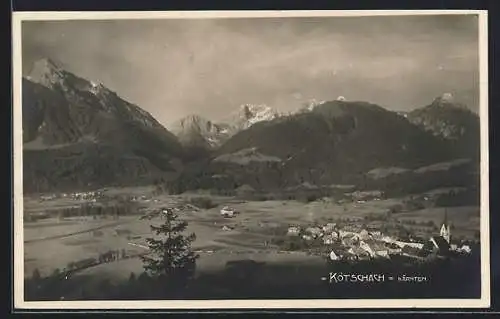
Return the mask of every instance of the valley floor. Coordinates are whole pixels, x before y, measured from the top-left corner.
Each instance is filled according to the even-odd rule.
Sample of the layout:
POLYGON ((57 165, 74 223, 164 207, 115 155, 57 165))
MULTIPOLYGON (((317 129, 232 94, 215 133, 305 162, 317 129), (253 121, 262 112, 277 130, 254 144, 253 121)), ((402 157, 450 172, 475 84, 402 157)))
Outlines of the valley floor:
MULTIPOLYGON (((227 261, 247 259, 264 262, 269 265, 288 265, 287 281, 320 283, 320 278, 326 276, 325 260, 326 256, 312 255, 302 251, 291 252, 270 244, 275 235, 274 229, 296 225, 306 226, 318 222, 345 218, 347 220, 361 220, 369 214, 383 213, 395 205, 401 204, 402 199, 373 200, 360 203, 350 202, 341 204, 325 199, 307 203, 292 201, 246 201, 233 198, 212 196, 213 208, 179 212, 180 218, 190 223, 186 232, 194 232, 197 236, 193 248, 200 256, 197 265, 198 275, 214 273, 223 270, 227 261), (220 213, 222 206, 229 206, 240 213, 231 218, 223 218, 220 213), (311 267, 322 269, 308 272, 302 270, 311 267)), ((52 218, 24 223, 24 269, 25 277, 30 277, 37 268, 42 276, 49 275, 57 268, 61 270, 70 263, 87 258, 96 258, 100 254, 112 250, 125 251, 128 257, 82 270, 77 275, 92 278, 106 278, 115 282, 126 280, 132 272, 139 274, 142 270, 142 262, 134 256, 147 251, 145 239, 151 235, 150 225, 162 223, 159 218, 141 219, 141 215, 119 216, 119 219, 94 219, 90 217, 52 218)), ((469 238, 479 227, 479 207, 448 207, 448 216, 454 223, 454 232, 469 238)), ((444 208, 428 208, 420 210, 398 214, 398 218, 415 220, 419 222, 433 221, 438 226, 443 218, 444 208)), ((179 196, 160 195, 149 198, 142 203, 150 208, 165 207, 188 202, 190 197, 200 197, 199 193, 179 196)), ((64 200, 40 201, 35 198, 25 198, 25 212, 35 212, 74 204, 64 200)), ((108 194, 130 194, 140 195, 148 192, 148 188, 107 189, 108 194)), ((428 235, 437 235, 430 230, 428 235)))

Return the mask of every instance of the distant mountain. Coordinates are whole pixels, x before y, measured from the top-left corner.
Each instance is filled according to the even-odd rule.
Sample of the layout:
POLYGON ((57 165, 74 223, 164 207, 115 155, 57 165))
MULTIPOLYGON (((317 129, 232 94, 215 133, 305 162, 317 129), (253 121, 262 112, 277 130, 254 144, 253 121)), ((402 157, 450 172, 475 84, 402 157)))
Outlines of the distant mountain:
POLYGON ((155 120, 150 114, 137 106, 124 100, 103 85, 91 82, 61 68, 49 59, 43 59, 34 63, 32 70, 27 77, 23 79, 23 115, 24 181, 25 191, 41 191, 59 188, 78 187, 119 182, 124 183, 165 173, 170 174, 178 169, 182 155, 182 149, 176 137, 155 120))
POLYGON ((230 136, 236 134, 241 131, 245 130, 258 123, 270 121, 283 116, 273 108, 263 104, 245 104, 240 106, 237 110, 229 115, 230 116, 221 122, 225 123, 228 130, 230 136))
POLYGON ((300 113, 304 113, 312 111, 316 106, 320 105, 325 103, 325 101, 318 101, 314 99, 313 99, 304 104, 298 111, 294 112, 291 113, 293 114, 300 113))
POLYGON ((233 115, 233 121, 230 121, 229 124, 236 127, 241 130, 246 129, 255 124, 261 122, 266 121, 270 121, 279 117, 280 115, 277 111, 270 107, 266 105, 245 104, 241 106, 238 112, 233 115))
POLYGON ((181 144, 192 152, 198 154, 204 150, 212 150, 217 148, 235 134, 250 127, 255 124, 260 122, 272 120, 281 116, 277 111, 265 105, 258 105, 246 104, 241 106, 234 112, 229 115, 224 121, 217 123, 211 121, 198 115, 190 115, 183 118, 178 121, 172 126, 171 130, 178 138, 181 144))
POLYGON ((480 123, 479 116, 471 111, 464 105, 456 102, 450 94, 443 94, 443 96, 438 97, 430 104, 424 107, 416 109, 408 113, 407 117, 410 122, 430 132, 436 136, 446 139, 452 144, 457 156, 462 156, 478 158, 479 154, 480 136, 480 123))
POLYGON ((191 173, 186 171, 179 183, 186 188, 205 186, 217 188, 221 180, 224 187, 247 184, 256 189, 286 188, 307 182, 318 185, 354 183, 362 181, 366 172, 378 167, 395 167, 414 168, 452 159, 453 155, 447 142, 411 123, 403 117, 394 112, 388 111, 379 106, 363 102, 348 102, 341 99, 316 105, 311 111, 260 122, 234 135, 216 151, 214 160, 191 173))
POLYGON ((183 146, 188 159, 196 159, 207 155, 212 150, 218 147, 232 135, 228 124, 215 123, 198 115, 190 115, 181 119, 172 125, 171 130, 177 137, 182 146, 183 146))

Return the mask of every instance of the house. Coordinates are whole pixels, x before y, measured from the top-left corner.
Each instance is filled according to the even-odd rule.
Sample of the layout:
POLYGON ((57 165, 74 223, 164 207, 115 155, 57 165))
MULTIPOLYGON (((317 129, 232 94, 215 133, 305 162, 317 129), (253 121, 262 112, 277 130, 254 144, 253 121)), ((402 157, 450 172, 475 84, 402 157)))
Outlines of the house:
POLYGON ((355 233, 341 229, 338 233, 339 233, 340 238, 349 237, 347 236, 351 236, 355 233))
POLYGON ((313 237, 308 235, 303 235, 302 238, 303 239, 307 241, 309 241, 313 240, 313 237))
POLYGON ((413 242, 399 241, 397 241, 393 242, 399 246, 399 247, 403 248, 406 246, 408 246, 417 249, 421 249, 424 247, 424 243, 413 242))
POLYGON ((168 209, 169 208, 165 209, 162 209, 161 212, 162 215, 167 215, 170 211, 170 213, 173 212, 173 209, 168 209))
POLYGON ((353 246, 358 244, 359 243, 359 239, 356 235, 352 235, 350 236, 344 236, 342 239, 342 241, 343 245, 348 246, 353 246))
POLYGON ((386 258, 390 258, 389 255, 389 251, 387 250, 379 250, 375 252, 376 257, 386 258))
POLYGON ((463 246, 457 249, 460 252, 467 253, 467 254, 471 253, 471 249, 469 245, 463 245, 463 246))
POLYGON ((361 227, 357 225, 346 225, 344 228, 345 231, 350 232, 357 233, 361 231, 361 227))
POLYGON ((314 237, 320 237, 322 234, 322 232, 320 228, 318 227, 310 227, 306 229, 306 231, 307 233, 314 237))
POLYGON ((335 260, 339 260, 341 258, 332 250, 330 253, 329 258, 330 256, 330 260, 335 261, 335 260))
POLYGON ((451 247, 447 240, 441 236, 435 236, 430 238, 430 244, 426 244, 426 250, 436 251, 438 253, 444 255, 448 254, 451 248, 451 247))
POLYGON ((324 226, 323 227, 323 231, 326 233, 334 231, 336 227, 336 223, 328 223, 324 226))
POLYGON ((326 245, 330 245, 334 243, 335 243, 335 239, 330 235, 327 235, 323 237, 323 243, 326 245))
POLYGON ((415 257, 419 257, 420 255, 421 250, 415 247, 409 246, 411 245, 407 245, 403 247, 402 248, 402 254, 407 255, 405 256, 415 257))
POLYGON ((233 229, 227 226, 225 224, 222 228, 223 231, 229 231, 233 229))
POLYGON ((365 251, 371 256, 375 256, 375 253, 370 246, 365 241, 361 240, 359 244, 359 247, 365 251))
POLYGON ((340 236, 338 232, 335 231, 329 234, 329 235, 332 239, 337 240, 341 237, 340 236))
POLYGON ((370 233, 369 231, 369 236, 373 238, 380 239, 382 238, 382 233, 379 231, 371 231, 370 233))
POLYGON ((288 228, 287 235, 290 236, 298 236, 300 233, 300 227, 296 226, 291 226, 288 228))
POLYGON ((395 241, 392 237, 385 235, 387 236, 381 236, 383 237, 379 239, 382 241, 388 243, 394 243, 395 241))
POLYGON ((365 240, 369 239, 369 234, 367 230, 365 229, 364 229, 359 232, 359 237, 361 240, 365 240))
POLYGON ((400 254, 402 251, 401 247, 394 243, 386 242, 384 245, 387 250, 389 254, 400 254))
POLYGON ((235 215, 235 211, 227 206, 226 206, 222 208, 220 212, 223 217, 229 218, 234 216, 235 215))
POLYGON ((370 259, 370 254, 366 251, 363 249, 359 247, 351 247, 347 252, 356 257, 356 259, 361 260, 365 260, 370 259))
MULTIPOLYGON (((365 241, 361 242, 365 244, 362 245, 367 245, 364 247, 368 248, 368 251, 371 251, 371 255, 377 257, 375 256, 380 256, 387 257, 389 253, 389 249, 384 242, 380 242, 372 240, 368 240, 370 241, 365 241)), ((362 247, 360 243, 360 247, 362 247)))

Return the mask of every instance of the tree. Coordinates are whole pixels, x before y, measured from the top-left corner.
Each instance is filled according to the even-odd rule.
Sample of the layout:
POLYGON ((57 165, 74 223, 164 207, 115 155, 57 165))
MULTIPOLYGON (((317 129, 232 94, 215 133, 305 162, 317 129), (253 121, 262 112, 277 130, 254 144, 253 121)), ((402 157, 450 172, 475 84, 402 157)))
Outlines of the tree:
POLYGON ((187 227, 188 222, 178 220, 178 216, 170 209, 162 208, 160 212, 164 214, 164 222, 159 226, 150 225, 151 229, 157 238, 146 238, 150 251, 149 255, 141 256, 146 273, 157 279, 162 293, 169 294, 178 291, 182 291, 187 285, 189 281, 194 275, 196 264, 196 259, 200 256, 191 251, 191 244, 196 238, 194 233, 187 236, 182 234, 187 227))

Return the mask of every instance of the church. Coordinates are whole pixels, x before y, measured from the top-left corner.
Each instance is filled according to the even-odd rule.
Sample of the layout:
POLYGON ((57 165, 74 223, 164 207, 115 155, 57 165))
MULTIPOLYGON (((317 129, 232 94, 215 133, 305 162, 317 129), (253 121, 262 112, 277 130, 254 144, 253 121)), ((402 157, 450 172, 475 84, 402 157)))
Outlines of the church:
POLYGON ((447 211, 445 211, 445 215, 443 223, 440 230, 440 236, 443 237, 450 245, 451 237, 451 230, 449 222, 448 224, 447 211))
POLYGON ((445 211, 445 215, 444 220, 440 229, 440 235, 431 237, 429 241, 425 244, 422 250, 428 254, 433 252, 439 255, 444 256, 449 254, 451 247, 451 228, 447 216, 447 211, 445 211))

